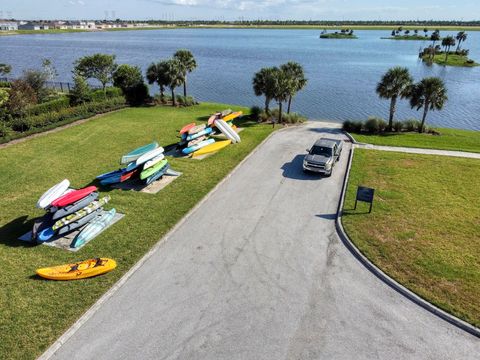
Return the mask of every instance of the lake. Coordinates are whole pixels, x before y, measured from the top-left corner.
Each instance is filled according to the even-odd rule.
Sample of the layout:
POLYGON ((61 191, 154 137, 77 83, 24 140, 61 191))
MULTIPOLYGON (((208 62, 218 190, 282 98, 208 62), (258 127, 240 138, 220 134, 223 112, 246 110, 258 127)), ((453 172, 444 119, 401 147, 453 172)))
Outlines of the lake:
MULTIPOLYGON (((369 116, 388 117, 389 102, 378 98, 375 92, 376 83, 388 68, 399 65, 408 67, 416 80, 429 76, 439 76, 447 83, 449 100, 443 111, 430 113, 427 120, 431 125, 480 130, 480 68, 460 68, 424 65, 417 56, 420 47, 426 47, 430 42, 382 40, 381 36, 388 36, 390 31, 357 31, 358 40, 331 40, 319 39, 319 30, 220 29, 175 29, 171 30, 158 30, 6 36, 0 36, 0 63, 8 63, 14 67, 13 76, 18 76, 25 68, 40 67, 42 58, 51 58, 59 74, 57 81, 71 81, 71 72, 74 60, 84 55, 98 52, 116 54, 118 62, 139 65, 144 71, 151 62, 170 57, 178 48, 188 48, 195 54, 199 68, 189 76, 189 91, 200 100, 246 105, 263 105, 263 99, 254 96, 251 84, 252 75, 262 67, 278 65, 291 60, 301 63, 304 67, 309 80, 308 85, 294 100, 292 110, 302 113, 312 119, 327 119, 336 121, 365 119, 369 116)), ((470 49, 470 57, 480 62, 480 32, 472 32, 463 47, 470 49)), ((422 114, 410 109, 406 101, 401 101, 396 115, 398 119, 420 118, 422 114)), ((456 33, 444 31, 442 36, 456 33)))

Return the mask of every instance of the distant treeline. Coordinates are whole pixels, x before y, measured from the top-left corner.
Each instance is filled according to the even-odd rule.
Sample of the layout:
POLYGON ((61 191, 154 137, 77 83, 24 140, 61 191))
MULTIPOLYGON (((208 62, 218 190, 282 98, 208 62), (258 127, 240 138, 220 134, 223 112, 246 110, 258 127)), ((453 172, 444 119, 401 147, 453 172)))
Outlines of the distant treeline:
POLYGON ((288 26, 303 26, 307 25, 320 26, 391 26, 399 25, 412 26, 480 26, 480 20, 464 21, 459 21, 455 20, 449 21, 423 20, 389 21, 368 21, 346 20, 325 21, 319 20, 300 21, 298 20, 253 20, 231 21, 204 20, 184 21, 172 21, 151 20, 147 21, 143 21, 144 23, 170 25, 228 25, 248 25, 255 26, 259 25, 288 26))

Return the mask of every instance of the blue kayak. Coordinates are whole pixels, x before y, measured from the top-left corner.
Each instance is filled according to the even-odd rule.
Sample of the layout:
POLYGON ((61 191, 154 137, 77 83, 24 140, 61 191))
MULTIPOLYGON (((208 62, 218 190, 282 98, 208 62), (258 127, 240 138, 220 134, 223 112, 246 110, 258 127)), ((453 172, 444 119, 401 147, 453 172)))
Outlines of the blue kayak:
POLYGON ((186 136, 185 136, 184 140, 189 141, 193 140, 201 136, 207 135, 211 134, 213 130, 212 129, 211 127, 208 127, 203 130, 194 134, 186 136))
POLYGON ((144 154, 157 148, 160 145, 156 142, 152 142, 152 143, 145 145, 134 150, 123 156, 122 157, 120 163, 122 164, 126 164, 134 161, 144 154))
POLYGON ((182 149, 182 153, 187 155, 200 149, 215 142, 215 140, 213 139, 208 139, 199 143, 186 148, 182 149))
POLYGON ((162 177, 167 171, 170 167, 170 163, 169 165, 168 163, 158 171, 146 179, 145 182, 148 185, 162 177))

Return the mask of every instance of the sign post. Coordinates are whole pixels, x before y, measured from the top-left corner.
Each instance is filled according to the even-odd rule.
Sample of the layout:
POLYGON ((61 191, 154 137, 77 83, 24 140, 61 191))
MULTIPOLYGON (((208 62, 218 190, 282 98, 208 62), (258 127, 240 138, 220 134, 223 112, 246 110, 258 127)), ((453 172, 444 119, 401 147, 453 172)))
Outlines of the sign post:
POLYGON ((370 212, 371 214, 373 202, 375 189, 361 186, 358 186, 357 191, 354 210, 356 210, 357 206, 357 202, 360 201, 370 203, 369 214, 370 212))

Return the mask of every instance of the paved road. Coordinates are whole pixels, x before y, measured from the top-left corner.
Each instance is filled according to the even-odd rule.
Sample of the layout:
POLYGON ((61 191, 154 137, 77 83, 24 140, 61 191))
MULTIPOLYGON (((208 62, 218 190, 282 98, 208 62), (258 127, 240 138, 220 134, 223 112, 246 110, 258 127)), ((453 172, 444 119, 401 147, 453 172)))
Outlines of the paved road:
POLYGON ((368 144, 355 144, 355 148, 361 148, 366 149, 386 151, 407 153, 420 154, 434 155, 456 157, 462 157, 467 158, 480 159, 480 153, 467 152, 461 151, 453 151, 445 150, 429 149, 417 148, 405 147, 387 146, 383 146, 368 144))
POLYGON ((263 359, 479 359, 480 341, 418 307, 381 282, 352 257, 336 235, 334 219, 347 161, 348 143, 345 152, 331 179, 302 174, 301 163, 305 148, 323 134, 343 138, 335 127, 317 123, 277 133, 205 202, 146 262, 55 354, 54 359, 263 359))

